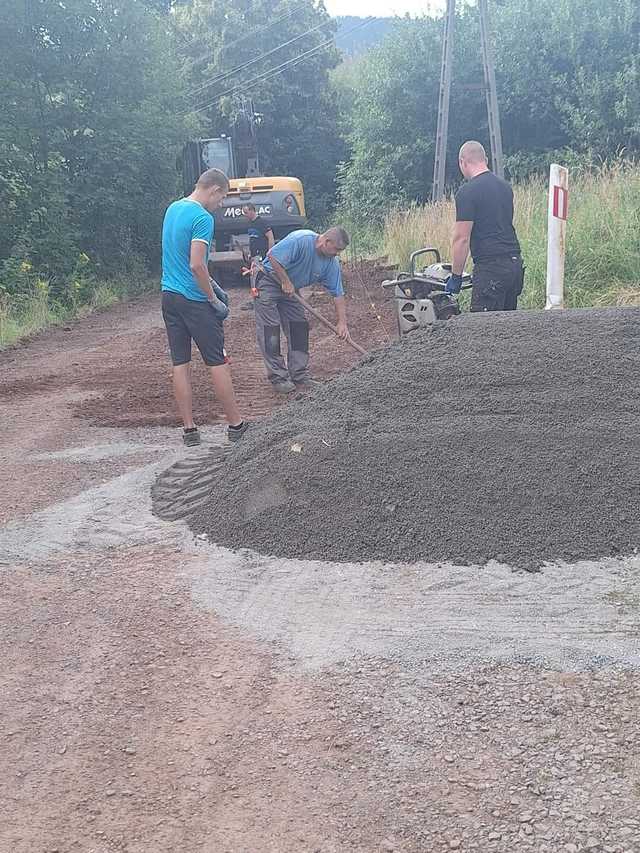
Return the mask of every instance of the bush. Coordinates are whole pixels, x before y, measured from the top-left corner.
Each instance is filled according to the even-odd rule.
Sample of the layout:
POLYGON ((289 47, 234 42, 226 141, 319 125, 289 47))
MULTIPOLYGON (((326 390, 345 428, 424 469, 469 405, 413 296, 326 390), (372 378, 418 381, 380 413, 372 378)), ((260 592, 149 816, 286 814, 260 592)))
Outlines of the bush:
POLYGON ((12 7, 12 15, 4 15, 0 56, 0 109, 5 119, 0 130, 0 290, 11 297, 12 317, 33 299, 34 280, 47 281, 50 309, 74 312, 90 301, 98 282, 130 275, 143 282, 158 264, 163 210, 176 194, 175 154, 189 129, 182 114, 184 83, 168 22, 139 0, 123 4, 97 4, 89 0, 68 0, 64 3, 14 4, 0 0, 0 6, 12 7))

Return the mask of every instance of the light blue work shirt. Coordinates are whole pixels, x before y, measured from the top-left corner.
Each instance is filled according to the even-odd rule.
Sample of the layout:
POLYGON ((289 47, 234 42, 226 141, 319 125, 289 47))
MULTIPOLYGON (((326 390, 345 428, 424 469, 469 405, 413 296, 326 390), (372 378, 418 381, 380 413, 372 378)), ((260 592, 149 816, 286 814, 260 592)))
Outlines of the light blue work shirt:
POLYGON ((296 290, 315 284, 321 284, 335 297, 343 296, 343 290, 340 264, 337 257, 328 257, 321 254, 316 250, 316 241, 319 235, 311 230, 295 230, 273 246, 263 264, 265 271, 276 277, 268 256, 272 256, 285 269, 290 280, 296 290))
POLYGON ((162 290, 177 293, 190 300, 207 302, 207 297, 198 286, 190 267, 191 242, 198 241, 205 243, 207 247, 205 258, 208 259, 214 232, 214 218, 200 203, 187 199, 181 199, 174 202, 168 207, 164 217, 162 233, 162 290))

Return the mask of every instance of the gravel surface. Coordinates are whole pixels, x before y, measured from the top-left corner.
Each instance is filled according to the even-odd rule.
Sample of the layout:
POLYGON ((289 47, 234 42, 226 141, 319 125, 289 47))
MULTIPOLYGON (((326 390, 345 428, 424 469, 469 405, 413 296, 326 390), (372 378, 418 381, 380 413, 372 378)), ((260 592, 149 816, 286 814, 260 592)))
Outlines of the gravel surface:
MULTIPOLYGON (((415 667, 410 669, 388 660, 367 659, 334 668, 325 685, 336 721, 347 726, 347 735, 333 744, 351 774, 362 776, 364 791, 375 791, 387 810, 386 833, 379 849, 393 851, 536 851, 540 853, 623 853, 640 851, 639 795, 640 791, 640 755, 634 711, 638 697, 636 673, 607 670, 571 675, 517 667, 488 667, 452 676, 415 667), (357 684, 367 684, 367 693, 358 691, 357 684)), ((369 814, 374 826, 381 814, 372 803, 369 814)))
MULTIPOLYGON (((206 508, 190 515, 192 530, 231 548, 248 547, 265 554, 330 560, 447 561, 462 564, 484 564, 491 559, 532 570, 549 561, 573 561, 629 554, 640 544, 640 446, 638 428, 640 409, 640 309, 608 309, 559 312, 469 315, 411 335, 319 389, 310 398, 294 401, 249 433, 232 457, 219 463, 206 508)), ((202 465, 201 486, 210 476, 206 460, 202 465)), ((192 488, 198 489, 199 478, 191 473, 192 488)))
MULTIPOLYGON (((186 452, 176 430, 146 426, 120 429, 105 426, 148 404, 151 417, 167 417, 167 369, 148 370, 160 322, 155 298, 54 329, 0 357, 0 419, 3 492, 0 504, 0 745, 0 853, 448 853, 453 850, 487 853, 640 853, 640 756, 638 752, 640 557, 551 567, 531 575, 493 564, 487 568, 289 560, 220 548, 150 514, 149 487, 162 467, 182 458, 190 482, 192 461, 215 458, 224 430, 208 427, 203 446, 186 452), (73 414, 91 395, 101 406, 101 427, 73 414)), ((322 368, 336 368, 343 345, 314 337, 322 368)))

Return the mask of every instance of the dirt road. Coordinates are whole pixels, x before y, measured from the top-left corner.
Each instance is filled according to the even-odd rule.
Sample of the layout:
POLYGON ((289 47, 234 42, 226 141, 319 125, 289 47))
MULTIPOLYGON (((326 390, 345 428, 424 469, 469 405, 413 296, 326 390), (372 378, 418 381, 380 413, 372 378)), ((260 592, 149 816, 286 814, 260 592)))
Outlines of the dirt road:
MULTIPOLYGON (((327 853, 389 851, 436 853, 447 850, 640 852, 639 630, 640 562, 637 556, 526 575, 497 564, 486 567, 326 563, 266 558, 251 552, 232 552, 193 538, 182 524, 161 522, 150 513, 149 488, 157 473, 184 455, 170 410, 168 366, 155 298, 85 319, 0 355, 0 426, 3 434, 0 557, 2 599, 0 721, 0 852, 5 853, 327 853)), ((258 417, 278 402, 265 387, 253 346, 251 313, 239 312, 228 333, 237 383, 250 417, 258 417)), ((378 320, 364 293, 350 304, 357 338, 369 348, 385 342, 392 330, 389 316, 378 320)), ((315 328, 316 373, 327 376, 354 363, 348 350, 315 328)), ((200 423, 216 421, 201 369, 197 381, 200 423)), ((221 425, 204 430, 210 446, 222 441, 221 425)))

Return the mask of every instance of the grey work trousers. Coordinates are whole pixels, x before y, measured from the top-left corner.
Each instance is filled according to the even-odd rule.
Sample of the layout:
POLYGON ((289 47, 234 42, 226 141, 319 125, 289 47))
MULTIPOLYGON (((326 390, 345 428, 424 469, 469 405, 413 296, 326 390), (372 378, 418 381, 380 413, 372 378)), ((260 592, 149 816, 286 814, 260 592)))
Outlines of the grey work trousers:
POLYGON ((309 356, 309 327, 303 306, 294 299, 285 295, 282 291, 279 283, 268 275, 261 272, 257 275, 256 286, 258 293, 254 303, 255 312, 257 343, 265 363, 269 380, 274 383, 290 380, 300 383, 309 378, 308 370, 309 356), (286 365, 280 349, 281 330, 283 330, 288 342, 288 351, 286 365))

